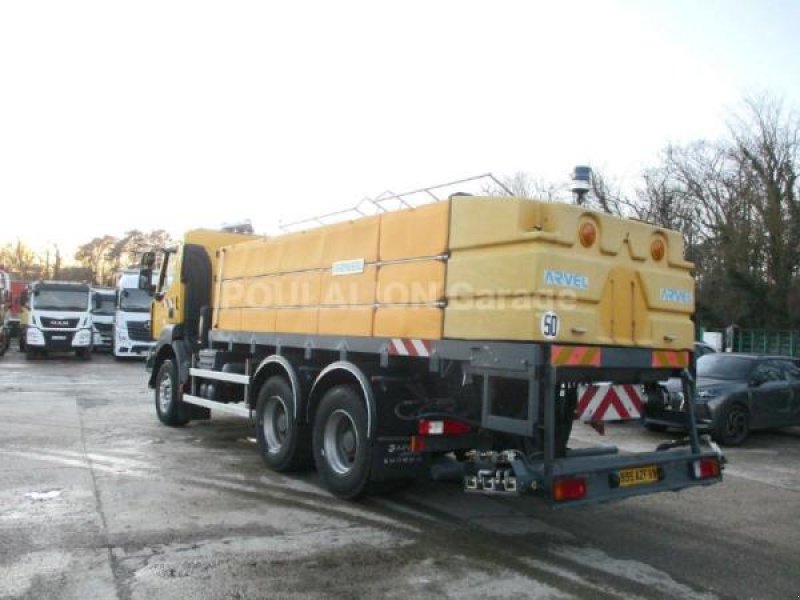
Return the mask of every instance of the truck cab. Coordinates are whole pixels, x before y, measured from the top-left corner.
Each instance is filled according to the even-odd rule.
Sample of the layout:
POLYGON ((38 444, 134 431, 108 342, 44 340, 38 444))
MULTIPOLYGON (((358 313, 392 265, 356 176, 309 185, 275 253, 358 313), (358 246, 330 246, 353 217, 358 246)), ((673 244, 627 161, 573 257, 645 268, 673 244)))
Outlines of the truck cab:
POLYGON ((27 310, 20 341, 21 348, 25 351, 27 360, 39 355, 54 352, 73 352, 82 360, 90 360, 93 343, 92 311, 96 304, 95 297, 90 287, 85 284, 55 281, 40 281, 32 285, 30 293, 25 300, 27 310))
POLYGON ((114 320, 117 300, 115 291, 110 288, 95 288, 93 291, 98 299, 97 305, 92 309, 93 341, 93 349, 96 351, 101 350, 109 352, 112 348, 114 320))
POLYGON ((123 271, 117 283, 116 298, 117 302, 113 328, 113 343, 112 352, 115 358, 138 357, 145 357, 155 344, 151 336, 150 309, 153 294, 148 290, 139 288, 139 269, 123 271))

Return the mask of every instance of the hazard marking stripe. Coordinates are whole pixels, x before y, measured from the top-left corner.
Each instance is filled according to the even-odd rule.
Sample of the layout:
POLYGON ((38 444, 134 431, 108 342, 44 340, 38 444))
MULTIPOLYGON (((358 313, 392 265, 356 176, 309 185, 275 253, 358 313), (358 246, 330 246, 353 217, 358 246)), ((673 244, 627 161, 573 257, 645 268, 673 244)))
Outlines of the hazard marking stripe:
POLYGON ((426 357, 430 356, 432 348, 432 343, 427 340, 394 338, 390 341, 388 350, 390 355, 421 357, 426 357))
POLYGON ((551 364, 558 366, 592 366, 599 367, 601 363, 602 354, 599 348, 588 346, 559 346, 553 345, 551 355, 551 364))
POLYGON ((641 417, 643 402, 641 388, 635 385, 622 385, 602 384, 594 385, 580 386, 578 404, 576 408, 576 412, 579 419, 585 422, 595 423, 604 421, 637 419, 641 417))
POLYGON ((652 367, 667 367, 672 368, 687 367, 689 363, 688 357, 688 353, 684 351, 660 350, 655 350, 652 354, 652 367))

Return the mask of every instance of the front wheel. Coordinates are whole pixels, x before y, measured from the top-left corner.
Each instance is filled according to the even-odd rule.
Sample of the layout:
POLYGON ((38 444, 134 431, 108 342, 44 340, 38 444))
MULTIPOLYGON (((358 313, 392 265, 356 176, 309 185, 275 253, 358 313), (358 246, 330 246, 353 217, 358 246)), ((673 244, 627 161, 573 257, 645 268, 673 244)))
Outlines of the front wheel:
POLYGON ((177 370, 172 360, 167 359, 162 363, 157 375, 155 389, 155 403, 157 415, 160 421, 164 424, 170 426, 183 426, 190 420, 184 416, 179 398, 178 379, 177 370))
POLYGON ((92 352, 90 348, 86 348, 84 349, 80 349, 76 351, 76 354, 79 359, 83 361, 87 361, 91 360, 92 356, 92 352))
POLYGON ((721 444, 734 446, 739 445, 744 442, 749 435, 749 414, 746 408, 742 404, 735 403, 730 405, 723 407, 718 416, 715 428, 714 438, 721 444))
POLYGON ((270 468, 279 472, 297 471, 306 468, 311 465, 311 443, 309 427, 295 418, 296 410, 293 393, 289 383, 284 377, 276 376, 268 379, 260 389, 257 400, 256 419, 256 436, 260 452, 265 463, 270 468))
POLYGON ((313 447, 315 464, 320 478, 325 488, 338 497, 346 499, 354 499, 365 493, 368 485, 372 453, 367 437, 367 415, 364 400, 357 389, 350 385, 341 385, 332 388, 324 395, 315 416, 313 430, 313 447))

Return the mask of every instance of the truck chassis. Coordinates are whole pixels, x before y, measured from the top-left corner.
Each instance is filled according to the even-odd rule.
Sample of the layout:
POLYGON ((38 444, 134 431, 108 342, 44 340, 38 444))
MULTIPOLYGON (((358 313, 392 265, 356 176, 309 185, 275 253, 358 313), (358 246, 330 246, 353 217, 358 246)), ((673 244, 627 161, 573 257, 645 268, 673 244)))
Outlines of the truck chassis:
POLYGON ((146 362, 159 416, 166 425, 182 425, 193 419, 209 419, 211 410, 256 420, 259 445, 267 466, 283 472, 311 466, 311 450, 324 486, 340 497, 350 498, 419 477, 461 480, 467 492, 494 494, 534 494, 554 507, 579 505, 721 482, 723 456, 709 439, 699 437, 694 418, 694 379, 686 353, 613 346, 582 346, 541 343, 322 336, 205 330, 201 323, 199 340, 187 339, 180 326, 166 327, 146 362), (624 454, 609 446, 567 449, 577 384, 604 382, 641 384, 652 390, 658 381, 681 375, 687 404, 687 439, 646 453, 624 454), (321 405, 327 414, 318 418, 321 405))

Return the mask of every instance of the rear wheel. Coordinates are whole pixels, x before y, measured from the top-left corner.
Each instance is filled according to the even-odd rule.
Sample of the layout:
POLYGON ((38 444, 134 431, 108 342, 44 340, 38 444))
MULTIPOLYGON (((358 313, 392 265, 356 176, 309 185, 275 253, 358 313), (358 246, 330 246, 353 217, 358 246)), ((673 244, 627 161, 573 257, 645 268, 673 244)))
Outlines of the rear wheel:
POLYGON ((725 407, 720 411, 715 428, 714 438, 721 444, 734 446, 743 443, 749 435, 749 414, 746 408, 742 404, 734 403, 725 407))
POLYGON ((268 379, 258 392, 256 414, 256 435, 260 452, 265 463, 270 468, 279 472, 295 471, 309 467, 311 463, 311 436, 309 427, 295 418, 296 410, 293 393, 289 383, 284 377, 276 376, 268 379))
POLYGON ((162 363, 157 375, 155 389, 155 403, 157 415, 160 421, 164 424, 170 426, 181 426, 187 424, 189 419, 183 415, 178 386, 179 386, 177 370, 172 360, 167 359, 162 363))
POLYGON ((369 482, 370 464, 372 454, 367 438, 367 414, 363 398, 355 386, 341 385, 330 389, 323 397, 315 417, 313 431, 314 460, 321 480, 326 489, 340 498, 353 499, 365 493, 369 482))

